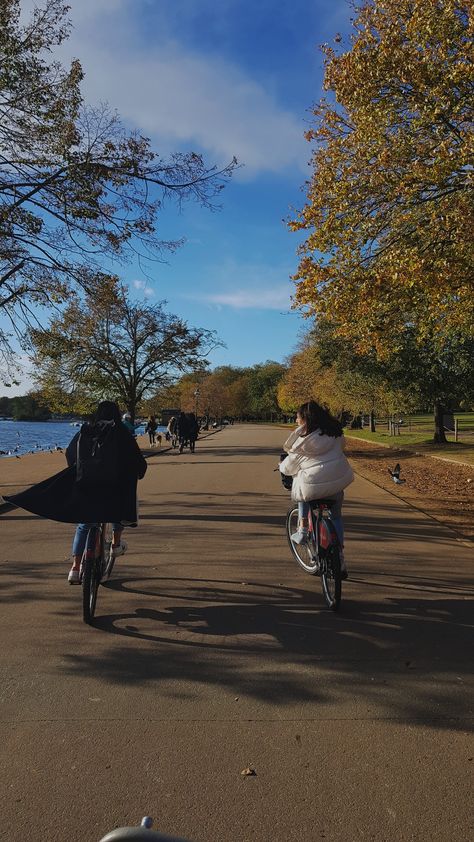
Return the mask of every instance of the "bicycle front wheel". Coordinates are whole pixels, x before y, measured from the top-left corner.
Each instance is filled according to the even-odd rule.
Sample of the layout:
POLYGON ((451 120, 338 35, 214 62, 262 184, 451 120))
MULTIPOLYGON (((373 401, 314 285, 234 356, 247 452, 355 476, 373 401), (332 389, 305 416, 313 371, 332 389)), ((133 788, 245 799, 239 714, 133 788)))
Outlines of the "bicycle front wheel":
POLYGON ((83 558, 82 572, 83 606, 83 619, 87 624, 91 624, 94 617, 97 598, 97 594, 101 578, 102 570, 102 565, 100 555, 98 556, 96 543, 97 539, 97 529, 95 528, 89 531, 85 550, 83 558))
POLYGON ((101 527, 101 568, 102 566, 101 585, 109 579, 112 572, 115 560, 111 549, 112 547, 113 531, 111 523, 103 523, 101 527))
POLYGON ((332 611, 338 611, 341 599, 342 588, 340 556, 338 546, 334 544, 329 549, 326 556, 321 563, 321 575, 323 595, 327 605, 332 611))
POLYGON ((319 572, 319 566, 316 549, 314 541, 310 535, 307 543, 301 544, 297 544, 292 541, 291 536, 298 530, 298 508, 296 507, 288 512, 286 523, 286 529, 288 542, 293 555, 300 567, 307 573, 311 575, 317 575, 319 572))

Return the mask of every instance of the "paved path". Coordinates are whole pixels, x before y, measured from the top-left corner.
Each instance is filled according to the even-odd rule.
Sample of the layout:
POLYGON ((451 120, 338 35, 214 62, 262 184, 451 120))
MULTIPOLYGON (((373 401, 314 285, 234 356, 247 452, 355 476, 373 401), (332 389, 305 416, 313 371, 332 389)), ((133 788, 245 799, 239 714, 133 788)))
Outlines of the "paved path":
POLYGON ((13 842, 97 842, 108 829, 154 814, 165 833, 181 833, 200 842, 259 842, 309 840, 445 841, 472 839, 473 702, 472 549, 441 526, 360 477, 348 490, 346 512, 347 546, 352 581, 344 587, 342 612, 335 616, 324 608, 318 580, 300 572, 290 558, 282 526, 288 499, 273 471, 284 433, 276 428, 232 427, 198 443, 196 454, 152 456, 141 489, 141 526, 129 535, 130 551, 117 565, 115 579, 99 593, 97 628, 82 624, 79 589, 65 584, 71 527, 40 520, 18 510, 2 514, 0 728, 1 838, 13 842), (257 776, 242 777, 241 770, 253 765, 257 776))

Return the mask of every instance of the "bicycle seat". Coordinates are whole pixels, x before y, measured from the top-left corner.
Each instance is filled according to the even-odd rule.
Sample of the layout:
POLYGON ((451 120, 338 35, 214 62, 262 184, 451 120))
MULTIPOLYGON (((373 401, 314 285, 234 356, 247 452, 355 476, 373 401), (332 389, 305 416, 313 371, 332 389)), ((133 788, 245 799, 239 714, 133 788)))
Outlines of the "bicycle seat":
POLYGON ((318 507, 320 506, 329 508, 337 502, 333 499, 329 498, 323 498, 309 501, 309 505, 312 507, 318 507))

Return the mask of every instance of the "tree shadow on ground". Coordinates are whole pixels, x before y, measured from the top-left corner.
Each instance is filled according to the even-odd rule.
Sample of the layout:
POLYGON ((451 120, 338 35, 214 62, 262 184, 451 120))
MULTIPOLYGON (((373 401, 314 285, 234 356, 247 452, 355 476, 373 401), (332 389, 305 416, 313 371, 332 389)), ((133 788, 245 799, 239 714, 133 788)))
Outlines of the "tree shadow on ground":
POLYGON ((398 584, 398 594, 380 601, 375 598, 344 602, 338 615, 324 608, 319 591, 253 582, 156 577, 121 579, 110 582, 109 589, 128 594, 135 608, 129 612, 97 616, 95 628, 125 642, 120 647, 115 640, 104 653, 67 655, 69 673, 98 676, 115 685, 166 684, 166 694, 181 693, 183 682, 188 682, 191 694, 204 685, 241 694, 269 705, 293 707, 309 702, 315 704, 314 717, 318 716, 318 705, 331 706, 335 704, 358 708, 358 718, 388 718, 464 730, 472 727, 472 696, 465 687, 472 677, 472 601, 462 595, 446 598, 404 597, 402 584, 398 584))

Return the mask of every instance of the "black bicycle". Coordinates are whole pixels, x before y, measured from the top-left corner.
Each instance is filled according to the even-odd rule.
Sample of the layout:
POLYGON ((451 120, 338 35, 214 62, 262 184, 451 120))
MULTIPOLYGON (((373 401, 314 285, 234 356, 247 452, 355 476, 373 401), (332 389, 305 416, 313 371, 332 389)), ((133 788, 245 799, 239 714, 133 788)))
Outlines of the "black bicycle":
POLYGON ((99 586, 103 582, 109 578, 112 572, 115 560, 112 550, 112 523, 102 523, 90 528, 87 537, 85 548, 81 562, 80 574, 83 596, 83 618, 85 623, 91 624, 94 617, 99 586))
POLYGON ((311 575, 317 575, 321 577, 323 596, 328 607, 333 611, 337 611, 340 605, 342 589, 341 560, 341 547, 331 515, 331 506, 335 503, 329 499, 310 501, 308 516, 308 536, 306 542, 298 544, 293 541, 291 537, 298 529, 299 515, 297 505, 288 512, 286 523, 287 536, 290 548, 300 567, 307 573, 311 575))

